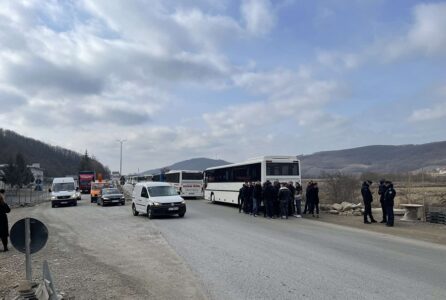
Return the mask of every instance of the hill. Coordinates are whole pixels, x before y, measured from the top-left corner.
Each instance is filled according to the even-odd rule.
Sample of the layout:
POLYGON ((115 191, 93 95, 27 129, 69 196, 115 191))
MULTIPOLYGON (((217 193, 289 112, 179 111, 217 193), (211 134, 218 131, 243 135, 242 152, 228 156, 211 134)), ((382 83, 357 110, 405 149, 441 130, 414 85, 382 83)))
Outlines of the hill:
MULTIPOLYGON (((167 168, 171 170, 205 170, 206 168, 223 165, 230 164, 229 162, 222 160, 217 160, 206 158, 194 158, 187 160, 178 162, 166 167, 167 168)), ((146 175, 159 173, 161 168, 164 168, 162 167, 159 168, 145 171, 140 174, 142 175, 146 175)))
MULTIPOLYGON (((37 140, 23 136, 9 130, 0 129, 0 164, 6 164, 19 153, 23 155, 27 164, 36 163, 40 163, 41 167, 45 169, 44 176, 47 177, 58 177, 68 175, 77 174, 82 155, 76 152, 56 146, 52 146, 37 140)), ((97 173, 108 174, 109 170, 99 162, 93 159, 92 164, 97 173)))
POLYGON ((323 172, 334 172, 339 171, 345 173, 355 174, 369 172, 379 173, 383 174, 388 173, 416 172, 422 169, 429 170, 446 166, 446 141, 417 145, 411 145, 391 146, 377 145, 334 151, 329 151, 319 152, 309 155, 301 156, 302 164, 302 172, 305 177, 319 175, 323 172))

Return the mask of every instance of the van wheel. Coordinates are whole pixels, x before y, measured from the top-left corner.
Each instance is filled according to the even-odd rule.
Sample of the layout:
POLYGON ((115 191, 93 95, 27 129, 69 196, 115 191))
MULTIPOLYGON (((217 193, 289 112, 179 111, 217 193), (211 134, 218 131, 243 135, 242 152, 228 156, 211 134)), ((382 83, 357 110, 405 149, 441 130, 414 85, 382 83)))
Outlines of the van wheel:
POLYGON ((147 215, 148 219, 153 219, 154 215, 153 217, 153 212, 150 206, 148 206, 147 211, 147 215))
POLYGON ((136 208, 135 204, 132 204, 132 212, 133 216, 138 216, 139 214, 139 213, 136 209, 136 208))

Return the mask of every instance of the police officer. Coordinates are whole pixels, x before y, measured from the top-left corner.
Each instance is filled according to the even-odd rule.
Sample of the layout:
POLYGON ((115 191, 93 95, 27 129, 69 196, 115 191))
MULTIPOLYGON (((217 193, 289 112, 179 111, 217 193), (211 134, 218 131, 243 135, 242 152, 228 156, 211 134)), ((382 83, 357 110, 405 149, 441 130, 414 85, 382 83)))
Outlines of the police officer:
POLYGON ((363 199, 365 212, 364 210, 364 224, 369 224, 378 222, 373 218, 372 212, 372 208, 371 205, 373 200, 373 196, 370 190, 370 185, 373 183, 370 181, 365 181, 362 185, 361 192, 363 199), (370 222, 368 221, 368 217, 370 217, 370 222))
POLYGON ((291 194, 290 190, 285 186, 287 185, 286 183, 282 183, 282 185, 280 189, 279 190, 278 197, 280 204, 280 214, 282 219, 288 219, 288 203, 290 199, 291 195, 291 194))
POLYGON ((387 188, 384 199, 386 209, 387 217, 387 221, 386 226, 390 227, 394 226, 394 213, 393 209, 394 205, 394 199, 396 195, 396 191, 394 190, 393 183, 387 180, 386 184, 387 188))
POLYGON ((381 179, 378 191, 378 193, 380 196, 380 202, 382 210, 382 221, 379 223, 387 223, 387 219, 386 214, 387 216, 386 210, 386 206, 384 200, 385 195, 387 188, 386 184, 384 183, 387 182, 383 179, 381 179))

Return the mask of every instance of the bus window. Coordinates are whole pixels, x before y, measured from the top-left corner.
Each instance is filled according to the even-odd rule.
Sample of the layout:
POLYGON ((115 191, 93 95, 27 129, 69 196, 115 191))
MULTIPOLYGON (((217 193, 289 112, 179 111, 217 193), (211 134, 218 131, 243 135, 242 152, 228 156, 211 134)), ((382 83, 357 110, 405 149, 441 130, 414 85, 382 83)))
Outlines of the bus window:
POLYGON ((266 166, 266 175, 269 176, 298 176, 299 174, 299 164, 300 163, 297 162, 293 163, 267 163, 266 166))

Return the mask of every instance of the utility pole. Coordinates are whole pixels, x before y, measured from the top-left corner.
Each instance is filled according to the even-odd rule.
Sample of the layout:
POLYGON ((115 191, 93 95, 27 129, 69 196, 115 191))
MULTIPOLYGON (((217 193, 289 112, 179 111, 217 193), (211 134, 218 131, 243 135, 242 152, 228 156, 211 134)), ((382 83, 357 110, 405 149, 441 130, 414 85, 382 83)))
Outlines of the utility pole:
POLYGON ((122 175, 122 153, 123 143, 127 141, 126 139, 119 139, 116 141, 120 143, 120 173, 119 171, 121 177, 122 175))

